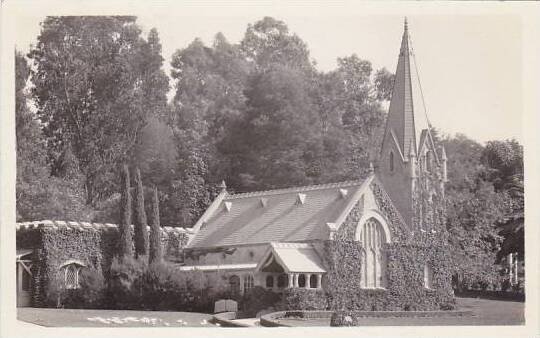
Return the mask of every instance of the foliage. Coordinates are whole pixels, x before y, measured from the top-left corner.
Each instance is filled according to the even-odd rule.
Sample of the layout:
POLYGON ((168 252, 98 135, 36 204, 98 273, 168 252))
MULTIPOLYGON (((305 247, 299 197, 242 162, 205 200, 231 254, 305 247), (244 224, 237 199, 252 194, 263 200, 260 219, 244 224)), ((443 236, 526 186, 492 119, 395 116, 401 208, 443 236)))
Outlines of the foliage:
POLYGON ((43 123, 43 129, 47 142, 48 161, 54 165, 65 150, 70 146, 83 179, 86 203, 91 204, 115 191, 114 169, 120 163, 129 158, 142 127, 145 123, 148 114, 164 107, 168 85, 166 76, 160 69, 162 60, 156 31, 152 31, 147 42, 140 36, 141 31, 135 22, 135 17, 79 16, 47 17, 43 23, 36 47, 29 54, 35 65, 31 78, 34 85, 32 93, 36 103, 38 116, 43 123))
POLYGON ((161 231, 159 211, 159 206, 158 191, 156 186, 153 190, 152 201, 152 213, 150 229, 149 259, 150 264, 154 263, 158 263, 162 261, 162 257, 163 255, 162 251, 161 238, 161 231))
POLYGON ((128 166, 124 164, 122 174, 123 187, 122 185, 122 197, 120 206, 121 210, 121 218, 119 222, 118 221, 120 234, 119 249, 118 253, 120 257, 133 257, 133 234, 131 218, 132 217, 131 208, 132 207, 130 185, 130 176, 128 166))
POLYGON ((146 256, 148 253, 148 240, 147 220, 145 208, 144 197, 144 192, 139 168, 136 168, 135 181, 135 210, 134 233, 135 257, 146 256))
POLYGON ((322 290, 318 290, 298 288, 293 288, 284 290, 283 299, 277 306, 280 310, 324 310, 328 309, 327 294, 322 290))
POLYGON ((106 284, 103 275, 100 270, 89 268, 83 268, 80 273, 79 279, 80 283, 79 282, 80 288, 65 290, 61 295, 60 303, 62 307, 71 308, 98 309, 103 307, 105 303, 106 289, 106 284))
POLYGON ((108 280, 107 297, 108 301, 110 302, 109 307, 116 309, 134 309, 138 308, 138 301, 142 296, 142 286, 136 283, 147 270, 147 261, 141 257, 136 259, 130 256, 125 256, 121 259, 115 257, 112 262, 110 270, 110 275, 108 280))
POLYGON ((39 219, 65 219, 90 220, 92 216, 92 210, 85 205, 85 198, 77 177, 69 177, 59 178, 50 176, 50 168, 47 162, 47 153, 46 142, 43 136, 40 123, 30 109, 27 102, 29 98, 25 88, 30 73, 30 69, 23 55, 16 51, 16 111, 15 116, 16 120, 17 164, 16 190, 17 212, 17 221, 29 221, 39 219))
POLYGON ((274 307, 281 299, 280 295, 272 291, 260 286, 255 286, 245 293, 240 300, 240 304, 239 308, 242 310, 243 316, 250 318, 255 317, 260 311, 268 309, 274 307))

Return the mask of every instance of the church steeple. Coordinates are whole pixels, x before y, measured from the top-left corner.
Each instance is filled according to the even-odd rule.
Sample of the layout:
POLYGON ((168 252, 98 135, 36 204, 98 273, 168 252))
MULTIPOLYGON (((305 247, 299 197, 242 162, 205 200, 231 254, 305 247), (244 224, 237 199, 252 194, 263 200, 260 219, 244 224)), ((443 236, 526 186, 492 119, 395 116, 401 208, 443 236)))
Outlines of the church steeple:
POLYGON ((410 53, 408 25, 407 20, 405 17, 404 27, 395 78, 392 96, 390 103, 388 116, 384 136, 384 143, 391 141, 394 137, 406 161, 410 153, 417 150, 414 114, 413 94, 412 90, 410 53))

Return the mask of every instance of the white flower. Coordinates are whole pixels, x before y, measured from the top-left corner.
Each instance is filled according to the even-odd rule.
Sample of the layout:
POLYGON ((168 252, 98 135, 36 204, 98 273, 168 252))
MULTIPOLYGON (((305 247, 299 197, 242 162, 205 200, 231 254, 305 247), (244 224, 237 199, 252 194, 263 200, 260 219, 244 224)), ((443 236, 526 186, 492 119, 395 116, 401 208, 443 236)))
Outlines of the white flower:
POLYGON ((348 323, 352 323, 352 319, 351 317, 347 315, 347 316, 344 317, 344 321, 348 323))

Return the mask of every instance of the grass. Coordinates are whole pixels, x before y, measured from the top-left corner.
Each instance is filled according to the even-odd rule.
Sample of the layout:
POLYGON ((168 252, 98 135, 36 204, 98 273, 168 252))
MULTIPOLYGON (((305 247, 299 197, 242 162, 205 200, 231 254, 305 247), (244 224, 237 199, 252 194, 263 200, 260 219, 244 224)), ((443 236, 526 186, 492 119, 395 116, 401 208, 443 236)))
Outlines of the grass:
MULTIPOLYGON (((497 300, 492 300, 476 298, 456 298, 459 310, 471 310, 474 316, 452 317, 416 318, 360 318, 360 325, 367 326, 405 326, 410 325, 433 326, 456 325, 522 325, 525 323, 524 314, 524 302, 497 300)), ((283 319, 279 322, 291 326, 330 326, 330 319, 294 319, 283 319)))
POLYGON ((52 327, 214 327, 214 325, 209 323, 212 315, 200 313, 182 312, 144 311, 116 310, 90 310, 68 309, 23 308, 18 308, 18 320, 43 326, 52 327))

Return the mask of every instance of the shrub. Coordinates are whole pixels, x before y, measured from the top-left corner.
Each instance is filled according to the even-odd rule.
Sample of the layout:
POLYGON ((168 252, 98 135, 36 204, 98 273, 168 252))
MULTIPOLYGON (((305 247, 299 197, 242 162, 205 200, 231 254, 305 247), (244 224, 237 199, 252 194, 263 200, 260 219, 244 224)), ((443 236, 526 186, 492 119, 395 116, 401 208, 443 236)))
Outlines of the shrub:
POLYGON ((142 296, 141 284, 134 283, 147 271, 147 262, 143 259, 136 259, 132 257, 125 257, 122 259, 115 257, 112 262, 110 272, 110 276, 107 291, 111 307, 117 309, 137 309, 140 307, 139 300, 142 296), (136 284, 139 288, 133 288, 136 284))
POLYGON ((135 251, 136 257, 142 256, 146 256, 148 252, 148 241, 147 220, 145 208, 144 197, 144 192, 139 168, 137 167, 135 177, 135 222, 134 235, 135 251))
POLYGON ((151 223, 149 251, 149 263, 158 263, 162 261, 162 255, 163 257, 161 242, 161 233, 159 213, 159 205, 158 192, 157 187, 154 187, 152 197, 152 214, 151 223))
POLYGON ((244 316, 249 317, 254 317, 259 311, 267 309, 275 306, 281 300, 281 296, 260 286, 255 286, 243 295, 240 301, 240 308, 242 309, 244 316))
POLYGON ((326 293, 322 290, 318 290, 297 288, 291 289, 286 289, 283 294, 282 302, 277 306, 283 310, 326 310, 328 307, 328 301, 326 293))
POLYGON ((122 177, 123 181, 121 203, 120 202, 121 214, 121 218, 119 224, 120 239, 119 240, 119 253, 121 257, 133 257, 133 232, 131 226, 131 204, 130 179, 129 171, 127 165, 123 165, 122 177))

